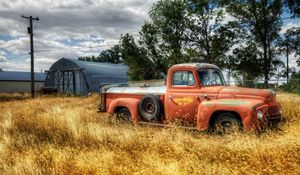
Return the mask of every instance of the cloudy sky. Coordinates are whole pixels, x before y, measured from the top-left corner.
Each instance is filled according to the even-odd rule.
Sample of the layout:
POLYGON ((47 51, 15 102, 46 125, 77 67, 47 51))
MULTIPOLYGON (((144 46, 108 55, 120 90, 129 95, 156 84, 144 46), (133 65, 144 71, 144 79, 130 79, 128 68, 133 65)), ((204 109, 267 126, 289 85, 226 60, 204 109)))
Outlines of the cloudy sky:
MULTIPOLYGON (((29 41, 29 36, 27 33, 27 28, 29 23, 28 19, 21 18, 22 15, 35 17, 38 16, 41 20, 33 22, 34 31, 35 53, 35 71, 48 70, 53 62, 63 57, 72 58, 78 58, 78 56, 94 55, 98 55, 102 50, 107 49, 118 42, 121 34, 129 33, 135 36, 137 36, 142 24, 148 17, 147 13, 149 9, 156 0, 59 0, 0 0, 0 66, 3 70, 30 71, 30 56, 28 53, 30 48, 29 41)), ((285 20, 282 32, 288 28, 294 26, 300 26, 300 19, 294 20, 285 20)), ((292 55, 291 65, 295 65, 295 60, 292 55)))
POLYGON ((93 55, 98 55, 103 49, 107 49, 118 42, 121 34, 130 33, 136 36, 144 20, 148 19, 147 12, 155 0, 59 0, 0 0, 0 67, 4 70, 30 71, 30 55, 28 54, 30 49, 29 40, 29 36, 27 33, 27 28, 30 20, 21 18, 22 15, 35 17, 38 16, 41 20, 33 22, 34 34, 35 56, 35 71, 48 70, 53 62, 63 57, 72 58, 77 58, 78 56, 93 55))

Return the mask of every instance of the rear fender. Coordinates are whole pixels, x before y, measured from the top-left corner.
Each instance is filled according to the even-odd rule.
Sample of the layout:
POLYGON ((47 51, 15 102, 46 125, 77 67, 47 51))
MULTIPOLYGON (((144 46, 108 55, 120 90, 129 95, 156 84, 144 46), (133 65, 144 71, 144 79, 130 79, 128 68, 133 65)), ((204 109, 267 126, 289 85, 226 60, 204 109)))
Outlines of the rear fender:
POLYGON ((238 114, 240 118, 244 128, 247 130, 251 130, 253 127, 254 122, 253 117, 253 109, 258 105, 262 103, 263 102, 258 100, 236 99, 215 99, 217 100, 213 100, 205 101, 199 104, 198 108, 197 123, 197 128, 201 131, 208 129, 209 125, 209 123, 215 112, 224 111, 229 112, 233 112, 238 114))
POLYGON ((139 102, 140 100, 132 98, 118 98, 120 99, 115 99, 110 103, 108 111, 109 117, 112 117, 114 114, 118 106, 119 107, 125 107, 130 111, 132 120, 133 122, 137 122, 139 117, 139 113, 138 108, 139 102))

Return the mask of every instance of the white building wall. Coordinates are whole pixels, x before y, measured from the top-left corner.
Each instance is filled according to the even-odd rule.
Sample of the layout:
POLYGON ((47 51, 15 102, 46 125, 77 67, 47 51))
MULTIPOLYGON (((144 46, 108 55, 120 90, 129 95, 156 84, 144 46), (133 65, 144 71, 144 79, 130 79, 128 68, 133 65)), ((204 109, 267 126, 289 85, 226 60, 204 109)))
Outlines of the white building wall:
MULTIPOLYGON (((0 81, 0 92, 31 92, 31 83, 30 81, 26 82, 16 81, 0 81)), ((40 91, 43 86, 44 86, 44 82, 35 82, 35 91, 40 91)))

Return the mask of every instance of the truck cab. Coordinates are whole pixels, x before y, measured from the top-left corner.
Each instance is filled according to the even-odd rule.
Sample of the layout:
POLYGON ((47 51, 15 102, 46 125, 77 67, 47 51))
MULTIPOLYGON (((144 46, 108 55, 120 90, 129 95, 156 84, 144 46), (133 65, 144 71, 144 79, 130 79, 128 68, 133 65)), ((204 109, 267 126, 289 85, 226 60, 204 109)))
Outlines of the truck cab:
POLYGON ((224 80, 221 70, 216 65, 201 63, 189 63, 185 64, 178 64, 171 67, 168 71, 166 86, 141 86, 137 87, 119 86, 112 86, 102 89, 100 107, 103 112, 107 111, 110 118, 116 113, 118 118, 122 118, 135 123, 149 123, 166 124, 170 121, 175 120, 187 121, 195 126, 198 130, 203 131, 209 129, 221 131, 228 130, 235 128, 250 130, 254 130, 271 124, 275 125, 282 120, 281 109, 280 105, 276 100, 276 94, 273 90, 233 87, 227 86, 224 80))

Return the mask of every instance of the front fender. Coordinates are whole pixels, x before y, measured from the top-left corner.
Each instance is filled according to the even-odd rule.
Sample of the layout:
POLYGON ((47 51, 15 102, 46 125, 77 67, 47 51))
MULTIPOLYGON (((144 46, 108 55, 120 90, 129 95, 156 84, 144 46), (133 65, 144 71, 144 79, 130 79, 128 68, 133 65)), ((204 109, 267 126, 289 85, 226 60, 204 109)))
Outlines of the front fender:
POLYGON ((209 127, 209 123, 211 119, 216 112, 219 112, 224 111, 237 113, 240 117, 244 128, 247 130, 251 130, 252 129, 254 120, 253 119, 253 109, 257 106, 263 103, 263 101, 262 100, 252 99, 218 99, 214 100, 210 100, 201 102, 198 107, 197 123, 197 127, 200 131, 204 131, 205 130, 209 127))
POLYGON ((125 107, 130 111, 132 120, 133 122, 137 122, 139 117, 139 113, 138 108, 139 102, 140 100, 132 98, 117 98, 119 99, 115 99, 110 103, 108 111, 109 117, 112 117, 114 114, 117 107, 125 107))

